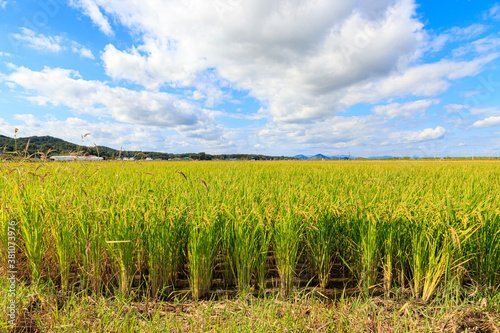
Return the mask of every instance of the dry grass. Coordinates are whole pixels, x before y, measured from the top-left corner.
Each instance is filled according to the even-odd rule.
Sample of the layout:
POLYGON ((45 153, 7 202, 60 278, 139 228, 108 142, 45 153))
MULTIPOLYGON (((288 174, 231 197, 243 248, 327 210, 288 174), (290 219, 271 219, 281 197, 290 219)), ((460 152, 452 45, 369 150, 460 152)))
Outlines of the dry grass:
POLYGON ((248 296, 230 299, 223 296, 217 299, 201 301, 178 301, 164 302, 148 299, 139 302, 120 299, 89 296, 78 296, 56 293, 31 287, 26 290, 21 314, 10 332, 72 332, 81 331, 104 332, 158 332, 162 331, 187 332, 383 332, 499 332, 500 315, 498 307, 487 306, 484 302, 456 305, 439 305, 406 298, 390 299, 383 297, 373 297, 369 299, 353 296, 334 301, 301 294, 286 301, 272 296, 261 298, 248 296))

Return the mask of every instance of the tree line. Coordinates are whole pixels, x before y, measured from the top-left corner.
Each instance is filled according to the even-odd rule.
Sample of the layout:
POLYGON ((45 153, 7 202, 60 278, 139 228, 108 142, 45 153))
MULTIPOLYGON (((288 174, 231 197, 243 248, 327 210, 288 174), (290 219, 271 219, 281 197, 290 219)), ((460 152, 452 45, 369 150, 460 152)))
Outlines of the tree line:
POLYGON ((23 138, 11 138, 6 136, 0 135, 0 151, 2 155, 10 156, 14 155, 35 158, 43 156, 70 155, 99 156, 106 159, 133 158, 137 160, 148 159, 159 160, 173 160, 177 159, 186 160, 255 160, 277 160, 294 159, 283 156, 274 156, 254 154, 220 154, 214 155, 203 152, 195 153, 184 153, 180 154, 156 152, 144 152, 138 151, 118 150, 104 146, 89 146, 87 143, 79 145, 71 143, 61 139, 50 136, 35 136, 23 138))

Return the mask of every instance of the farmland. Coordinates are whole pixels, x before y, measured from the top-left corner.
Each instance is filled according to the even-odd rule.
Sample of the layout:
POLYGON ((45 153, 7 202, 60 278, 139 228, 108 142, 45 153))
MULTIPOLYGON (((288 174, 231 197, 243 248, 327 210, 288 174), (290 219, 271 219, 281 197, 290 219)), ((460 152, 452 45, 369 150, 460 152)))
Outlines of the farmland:
MULTIPOLYGON (((83 294, 87 297, 168 300, 179 298, 197 300, 213 299, 214 295, 252 295, 258 299, 272 295, 285 299, 313 290, 333 299, 351 293, 363 297, 390 296, 400 293, 424 303, 440 299, 464 300, 472 292, 497 302, 500 279, 500 164, 493 161, 424 161, 262 162, 79 162, 45 163, 11 162, 1 163, 1 219, 0 252, 8 253, 8 223, 16 221, 18 279, 26 285, 49 285, 51 289, 68 294, 83 294)), ((8 270, 7 256, 1 255, 3 274, 8 270)))

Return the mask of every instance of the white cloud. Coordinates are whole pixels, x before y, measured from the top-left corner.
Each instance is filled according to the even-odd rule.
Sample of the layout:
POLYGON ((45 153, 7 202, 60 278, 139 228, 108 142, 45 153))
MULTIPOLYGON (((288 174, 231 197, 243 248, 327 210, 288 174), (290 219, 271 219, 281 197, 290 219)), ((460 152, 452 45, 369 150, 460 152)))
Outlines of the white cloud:
POLYGON ((97 25, 102 32, 108 36, 112 36, 114 33, 106 17, 102 13, 94 0, 70 0, 69 4, 74 7, 82 9, 83 13, 91 18, 92 22, 97 25))
POLYGON ((27 43, 27 46, 37 50, 53 52, 59 52, 64 49, 61 45, 63 39, 59 36, 46 36, 42 34, 38 34, 30 29, 22 27, 21 30, 21 34, 13 34, 14 38, 27 43))
POLYGON ((472 127, 477 128, 483 128, 487 127, 500 126, 500 116, 492 116, 482 120, 476 121, 472 126, 472 127))
POLYGON ((394 103, 387 105, 380 105, 376 106, 371 110, 377 115, 391 119, 398 117, 409 118, 413 117, 419 114, 423 114, 430 106, 438 104, 439 100, 432 99, 434 100, 419 100, 402 104, 398 103, 394 103))
POLYGON ((500 4, 496 3, 490 8, 488 13, 490 18, 497 20, 500 20, 500 4))
MULTIPOLYGON (((122 50, 110 44, 101 55, 108 75, 117 80, 126 80, 153 90, 165 85, 176 87, 196 87, 200 94, 214 100, 206 106, 214 105, 226 98, 219 88, 221 81, 233 88, 249 90, 251 96, 265 103, 273 120, 278 122, 299 123, 325 119, 334 115, 341 109, 363 102, 376 103, 383 99, 401 95, 430 96, 444 92, 453 80, 476 74, 499 55, 493 54, 465 61, 444 60, 434 63, 416 65, 429 41, 429 37, 415 16, 415 4, 409 0, 350 1, 334 2, 325 0, 272 2, 261 0, 208 1, 192 0, 181 3, 155 0, 133 1, 99 1, 95 4, 143 39, 141 45, 122 50), (207 70, 214 75, 207 78, 207 70)), ((476 24, 463 28, 454 28, 446 33, 456 40, 477 36, 485 30, 484 26, 476 24)))
POLYGON ((449 113, 458 112, 464 110, 466 110, 470 107, 466 105, 456 104, 449 104, 444 106, 445 110, 449 113))
POLYGON ((78 54, 82 57, 92 59, 92 60, 95 59, 95 58, 91 51, 85 47, 76 42, 73 41, 70 43, 71 47, 71 51, 74 53, 78 54))
POLYGON ((475 40, 467 44, 461 46, 454 50, 453 51, 453 55, 456 57, 473 54, 486 55, 494 52, 498 52, 500 45, 500 39, 497 34, 491 34, 487 36, 480 39, 475 40))
POLYGON ((251 114, 233 113, 221 111, 211 111, 209 112, 212 116, 216 117, 220 117, 238 119, 253 120, 262 119, 266 117, 266 116, 263 112, 259 112, 251 114))
POLYGON ((110 87, 99 81, 88 81, 81 79, 78 72, 57 68, 46 68, 39 72, 30 70, 24 67, 13 67, 14 72, 4 78, 36 94, 25 98, 40 105, 50 104, 55 105, 65 105, 76 112, 99 116, 110 117, 118 121, 141 125, 157 126, 174 129, 188 136, 198 137, 202 135, 206 138, 213 140, 219 138, 221 134, 221 129, 215 122, 208 112, 187 101, 179 99, 174 95, 161 92, 136 91, 118 87, 110 87))
POLYGON ((451 123, 459 127, 464 127, 470 124, 472 120, 470 114, 470 105, 454 104, 449 104, 444 106, 445 113, 443 113, 439 116, 444 123, 451 123))
POLYGON ((234 143, 230 141, 231 132, 226 133, 223 137, 216 141, 207 140, 166 131, 160 127, 120 123, 99 120, 95 121, 89 121, 76 117, 71 117, 60 120, 50 118, 43 120, 31 114, 14 114, 14 123, 10 124, 0 117, 0 134, 12 136, 15 128, 19 129, 18 137, 30 136, 35 135, 39 136, 52 135, 70 142, 87 146, 99 145, 104 145, 119 150, 121 146, 125 150, 157 151, 181 153, 203 151, 213 153, 223 153, 230 149, 236 151, 243 151, 246 146, 235 147, 234 143), (91 133, 82 143, 81 136, 85 133, 91 133))
MULTIPOLYGON (((161 149, 163 138, 159 129, 147 126, 115 123, 99 121, 95 122, 91 122, 75 117, 70 117, 64 120, 60 120, 52 119, 44 121, 31 114, 16 114, 13 118, 17 121, 16 125, 24 135, 36 135, 40 136, 49 135, 55 136, 73 143, 78 144, 82 143, 81 139, 81 135, 85 133, 92 133, 84 141, 83 145, 93 145, 94 141, 97 145, 107 145, 119 149, 121 145, 126 149, 131 150, 133 145, 142 146, 143 150, 161 149)), ((6 135, 12 136, 12 126, 0 119, 0 133, 6 135)))
MULTIPOLYGON (((413 18, 414 6, 411 1, 339 2, 316 0, 308 2, 288 1, 272 3, 263 0, 231 2, 231 6, 216 6, 213 2, 196 0, 180 3, 146 0, 139 5, 134 1, 98 2, 100 7, 135 32, 143 35, 143 45, 121 51, 109 44, 102 56, 108 75, 116 79, 124 79, 154 90, 163 85, 196 87, 208 69, 214 68, 215 77, 206 81, 228 80, 234 88, 249 89, 250 95, 262 101, 268 101, 270 114, 278 121, 307 121, 331 116, 344 106, 339 104, 343 89, 361 82, 384 76, 413 59, 419 44, 423 43, 421 31, 423 25, 413 18)), ((220 100, 220 89, 198 89, 208 97, 216 93, 215 101, 220 100)))
MULTIPOLYGON (((421 49, 422 53, 431 52, 437 52, 442 50, 444 46, 450 43, 457 42, 462 42, 471 40, 486 32, 488 28, 485 25, 476 23, 465 27, 460 27, 456 26, 441 33, 436 35, 431 32, 425 32, 428 42, 421 49)), ((454 51, 454 55, 457 56, 465 54, 465 53, 459 54, 462 53, 458 50, 470 50, 470 48, 465 48, 461 46, 460 48, 454 51)))
POLYGON ((5 0, 0 0, 0 7, 1 9, 5 9, 7 4, 7 1, 5 0))
POLYGON ((21 34, 15 34, 13 35, 17 40, 24 41, 28 47, 41 51, 45 51, 58 53, 64 50, 69 49, 74 53, 78 54, 83 57, 94 59, 94 57, 91 51, 85 47, 74 41, 68 40, 67 38, 60 36, 46 36, 40 33, 37 33, 27 28, 21 27, 21 34))
POLYGON ((470 109, 470 113, 473 115, 481 114, 484 115, 493 116, 500 115, 500 109, 497 107, 483 107, 481 108, 475 107, 470 109))
POLYGON ((435 129, 429 128, 423 130, 417 131, 402 131, 389 134, 389 139, 394 143, 412 143, 440 139, 444 137, 447 131, 446 129, 438 125, 435 129))
POLYGON ((473 97, 479 93, 481 91, 475 90, 473 91, 465 91, 460 94, 461 97, 468 98, 473 97))
POLYGON ((9 53, 4 52, 0 52, 0 57, 3 57, 1 56, 5 57, 9 57, 13 56, 9 53))
POLYGON ((479 24, 475 23, 466 27, 453 27, 444 33, 449 35, 449 40, 454 41, 469 40, 477 37, 486 31, 488 29, 483 24, 479 24))
POLYGON ((326 152, 332 152, 337 149, 360 146, 370 146, 375 142, 379 142, 387 135, 388 129, 380 118, 372 115, 366 116, 357 116, 349 117, 335 116, 327 120, 312 123, 298 124, 289 123, 279 124, 268 124, 256 132, 256 142, 260 144, 262 148, 270 149, 275 146, 280 147, 294 147, 297 149, 308 151, 314 150, 326 152))
POLYGON ((425 64, 409 68, 401 73, 395 73, 380 80, 367 83, 363 85, 354 86, 348 89, 341 101, 347 105, 352 105, 365 102, 375 103, 384 98, 395 96, 403 97, 411 95, 416 96, 433 96, 446 91, 451 84, 449 81, 478 74, 484 67, 487 64, 498 57, 498 54, 491 54, 486 56, 469 61, 460 61, 442 60, 436 63, 425 64))

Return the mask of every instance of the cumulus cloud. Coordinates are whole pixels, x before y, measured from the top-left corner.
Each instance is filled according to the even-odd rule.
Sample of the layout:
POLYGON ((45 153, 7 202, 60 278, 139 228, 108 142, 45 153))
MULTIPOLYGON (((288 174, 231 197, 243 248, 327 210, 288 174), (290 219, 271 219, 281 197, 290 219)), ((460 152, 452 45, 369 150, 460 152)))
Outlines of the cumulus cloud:
POLYGON ((442 60, 436 63, 425 64, 409 68, 403 72, 392 75, 376 82, 372 82, 360 87, 355 87, 350 90, 351 94, 346 95, 345 99, 348 99, 351 104, 366 102, 371 102, 375 103, 384 97, 393 96, 432 96, 444 92, 451 85, 450 80, 458 79, 478 74, 486 65, 499 56, 498 54, 491 54, 486 56, 469 61, 460 61, 442 60))
MULTIPOLYGON (((144 37, 141 45, 121 50, 111 44, 106 47, 102 55, 107 74, 116 80, 126 80, 153 90, 165 85, 176 87, 196 87, 200 96, 214 96, 214 104, 225 98, 220 89, 220 80, 230 83, 232 88, 248 90, 251 96, 267 104, 273 122, 303 123, 325 119, 334 115, 344 108, 363 102, 375 103, 383 99, 401 95, 430 96, 444 92, 454 80, 476 74, 499 55, 491 55, 465 61, 443 60, 435 63, 415 64, 430 38, 415 15, 415 4, 409 0, 350 1, 334 2, 325 0, 272 2, 261 0, 250 1, 238 0, 208 1, 192 0, 181 3, 147 0, 137 2, 132 0, 116 1, 95 0, 95 4, 135 33, 144 37), (214 74, 210 79, 205 76, 207 70, 214 74)), ((484 26, 476 24, 463 28, 454 28, 446 33, 455 40, 476 37, 484 31, 484 26)))
POLYGON ((417 131, 403 131, 392 133, 388 136, 390 140, 396 143, 412 143, 440 139, 444 137, 447 131, 446 129, 440 126, 435 127, 437 128, 427 128, 423 130, 417 131))
POLYGON ((237 151, 244 151, 245 145, 237 146, 230 140, 236 140, 245 143, 229 131, 216 141, 190 136, 180 133, 170 132, 161 127, 121 123, 100 120, 94 121, 85 120, 78 117, 70 117, 58 120, 53 117, 37 117, 32 114, 15 114, 12 124, 0 117, 0 134, 12 137, 14 128, 19 128, 18 137, 35 135, 39 136, 54 135, 72 143, 93 146, 93 144, 104 145, 117 149, 129 150, 152 151, 173 152, 178 153, 198 151, 204 151, 214 153, 223 153, 230 149, 237 151), (85 133, 91 133, 82 143, 81 136, 85 133))
MULTIPOLYGON (((435 124, 421 131, 400 131, 389 126, 394 118, 408 119, 425 113, 427 109, 439 103, 435 96, 446 91, 456 80, 476 75, 499 57, 497 34, 484 35, 488 28, 484 25, 476 24, 466 27, 455 27, 435 36, 426 31, 415 12, 416 5, 414 0, 355 0, 347 1, 313 0, 308 1, 290 0, 275 1, 259 0, 197 0, 175 1, 149 0, 71 0, 70 4, 87 16, 108 36, 114 35, 111 20, 133 36, 133 44, 109 42, 101 52, 102 66, 117 87, 102 82, 83 80, 77 72, 51 68, 36 72, 19 66, 3 81, 21 86, 30 91, 25 97, 38 104, 64 105, 77 112, 104 116, 126 123, 178 131, 179 135, 169 133, 170 141, 184 147, 214 147, 218 149, 249 147, 268 149, 273 146, 336 149, 358 146, 373 146, 373 142, 393 141, 403 143, 427 141, 445 137, 446 129, 435 124), (244 95, 257 99, 261 110, 247 115, 232 111, 206 110, 237 99, 236 95, 244 95), (231 119, 255 120, 268 119, 264 125, 249 125, 233 131, 222 127, 216 121, 235 121, 231 119), (339 112, 362 103, 371 104, 372 115, 340 118, 339 112), (445 58, 425 58, 426 52, 433 52, 452 42, 466 44, 445 58), (120 88, 122 84, 133 86, 135 90, 120 88), (169 94, 162 91, 181 91, 179 95, 169 94)), ((60 42, 61 47, 90 58, 91 51, 81 46, 60 42)), ((447 113, 464 111, 456 104, 444 106, 447 113)))
POLYGON ((472 127, 477 128, 483 128, 487 127, 500 126, 500 116, 490 116, 492 117, 488 117, 482 120, 476 121, 472 126, 472 127))
MULTIPOLYGON (((116 79, 124 79, 154 90, 165 85, 194 87, 207 70, 215 69, 214 80, 230 81, 234 88, 249 90, 251 95, 262 101, 268 101, 270 114, 278 121, 307 121, 332 116, 344 106, 339 101, 343 89, 364 81, 384 76, 411 60, 422 40, 422 24, 413 18, 414 5, 411 1, 341 2, 318 0, 308 2, 288 1, 279 2, 257 1, 234 1, 225 6, 217 6, 221 1, 188 1, 183 4, 150 0, 145 0, 139 5, 132 1, 111 2, 99 1, 100 7, 135 32, 143 35, 143 45, 120 51, 113 45, 108 45, 102 56, 108 75, 116 79)), ((200 90, 206 97, 221 92, 217 89, 207 91, 200 90)))
MULTIPOLYGON (((85 133, 92 133, 84 140, 84 144, 93 145, 94 141, 97 145, 107 145, 118 149, 123 145, 125 149, 132 150, 134 145, 142 146, 143 150, 162 149, 163 138, 160 129, 147 126, 126 124, 104 121, 90 122, 77 117, 70 117, 64 120, 51 119, 47 120, 41 119, 32 114, 15 114, 14 118, 16 121, 15 125, 19 128, 21 133, 27 133, 40 136, 47 135, 55 135, 60 138, 76 144, 81 143, 81 135, 85 133)), ((6 135, 12 136, 12 126, 0 119, 0 133, 6 135)))
POLYGON ((135 91, 119 87, 111 87, 99 81, 87 81, 80 78, 79 72, 57 68, 44 68, 41 72, 33 71, 24 67, 18 67, 12 66, 14 72, 6 76, 5 79, 35 93, 35 95, 26 97, 31 101, 41 105, 49 104, 66 106, 79 113, 85 113, 97 116, 109 117, 121 122, 131 123, 141 125, 159 126, 179 130, 187 135, 198 136, 201 132, 209 139, 217 139, 220 135, 220 129, 208 112, 187 101, 179 99, 174 95, 161 92, 135 91))
POLYGON ((409 118, 413 117, 419 114, 423 114, 430 106, 438 104, 439 100, 434 99, 432 100, 419 100, 411 102, 405 103, 394 103, 387 105, 381 105, 375 106, 372 110, 375 114, 391 119, 398 117, 409 118))
POLYGON ((18 40, 26 43, 26 46, 41 51, 45 51, 57 53, 67 49, 85 58, 94 59, 94 57, 91 51, 85 47, 74 41, 69 40, 61 36, 46 36, 43 34, 35 32, 22 26, 20 34, 14 34, 13 37, 18 40))
POLYGON ((266 116, 263 112, 259 112, 251 114, 235 113, 227 112, 223 111, 219 111, 215 110, 217 111, 209 111, 210 114, 215 117, 226 118, 240 119, 249 120, 256 120, 265 118, 266 116))
POLYGON ((360 146, 369 146, 376 142, 380 142, 384 137, 388 131, 383 120, 378 117, 371 115, 366 116, 355 116, 351 117, 335 116, 329 119, 308 124, 296 124, 292 123, 276 124, 267 124, 257 132, 257 142, 263 147, 283 146, 300 147, 299 149, 306 151, 313 149, 321 150, 326 152, 338 149, 360 146))

